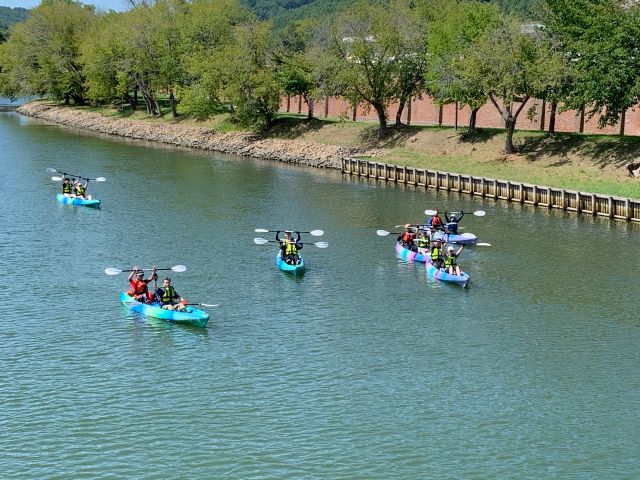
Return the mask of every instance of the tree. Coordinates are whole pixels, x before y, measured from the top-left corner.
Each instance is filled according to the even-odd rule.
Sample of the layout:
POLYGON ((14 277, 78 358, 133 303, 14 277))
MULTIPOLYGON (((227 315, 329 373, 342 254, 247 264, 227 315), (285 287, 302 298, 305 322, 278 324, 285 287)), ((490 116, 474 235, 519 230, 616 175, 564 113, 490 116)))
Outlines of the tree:
POLYGON ((474 130, 476 126, 476 117, 478 110, 487 102, 488 94, 478 83, 467 81, 461 74, 461 64, 467 55, 467 50, 473 46, 481 35, 485 35, 488 30, 498 25, 501 18, 500 11, 496 5, 473 1, 451 2, 447 0, 432 0, 428 5, 427 12, 428 18, 427 43, 428 67, 425 75, 427 88, 437 102, 441 104, 457 102, 462 105, 468 105, 471 110, 469 129, 474 130))
POLYGON ((2 89, 4 94, 17 95, 49 95, 57 100, 64 99, 67 104, 71 99, 77 104, 83 104, 85 100, 84 78, 79 59, 79 46, 85 34, 97 18, 93 8, 70 0, 43 0, 40 6, 36 7, 26 21, 13 26, 9 40, 3 44, 3 53, 4 63, 2 89))
POLYGON ((540 71, 535 65, 547 55, 548 44, 543 41, 540 35, 524 32, 519 21, 506 18, 499 26, 492 28, 478 38, 476 42, 467 49, 465 56, 459 63, 461 76, 467 84, 477 84, 487 95, 504 120, 506 133, 505 152, 514 154, 513 135, 518 117, 529 99, 544 81, 540 79, 540 71))

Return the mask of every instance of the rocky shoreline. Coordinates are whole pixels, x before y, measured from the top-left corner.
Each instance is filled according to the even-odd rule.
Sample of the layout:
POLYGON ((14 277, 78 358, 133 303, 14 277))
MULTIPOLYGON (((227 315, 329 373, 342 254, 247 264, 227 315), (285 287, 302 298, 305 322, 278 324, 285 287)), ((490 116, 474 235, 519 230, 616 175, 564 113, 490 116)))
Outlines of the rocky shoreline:
POLYGON ((157 123, 121 118, 109 117, 100 114, 43 102, 31 102, 20 107, 16 110, 23 115, 48 121, 54 123, 98 133, 204 150, 251 157, 266 160, 310 166, 319 168, 340 169, 342 158, 361 153, 359 149, 347 147, 300 141, 265 138, 255 134, 241 132, 221 133, 209 128, 183 125, 176 123, 157 123))

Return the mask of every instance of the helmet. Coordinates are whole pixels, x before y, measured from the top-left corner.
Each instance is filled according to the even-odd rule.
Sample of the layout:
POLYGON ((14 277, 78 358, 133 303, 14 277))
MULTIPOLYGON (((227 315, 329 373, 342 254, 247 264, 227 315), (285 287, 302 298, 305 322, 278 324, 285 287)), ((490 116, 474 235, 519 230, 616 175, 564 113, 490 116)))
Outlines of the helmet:
POLYGON ((453 252, 454 250, 455 249, 451 246, 448 246, 447 249, 448 252, 453 252))
POLYGON ((144 271, 143 270, 139 270, 136 272, 136 276, 142 276, 144 275, 144 271))

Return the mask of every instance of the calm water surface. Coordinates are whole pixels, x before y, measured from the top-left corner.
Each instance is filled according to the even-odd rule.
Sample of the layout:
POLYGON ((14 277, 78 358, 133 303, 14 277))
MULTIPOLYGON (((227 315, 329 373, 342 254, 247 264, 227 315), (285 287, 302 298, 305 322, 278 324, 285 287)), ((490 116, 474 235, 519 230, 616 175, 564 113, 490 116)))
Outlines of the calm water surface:
POLYGON ((0 322, 0 478, 228 478, 247 479, 640 478, 640 361, 639 226, 554 212, 547 214, 517 205, 343 178, 340 174, 95 137, 2 112, 0 116, 0 299, 7 308, 0 322), (405 263, 395 258, 392 238, 377 237, 374 230, 423 219, 420 212, 433 207, 487 211, 486 218, 466 217, 461 225, 494 246, 464 250, 461 262, 473 280, 468 290, 427 280, 422 266, 405 263), (168 266, 185 263, 188 272, 172 275, 177 291, 194 302, 219 303, 206 329, 190 328, 135 316, 118 303, 118 291, 127 287, 126 275, 104 276, 104 267, 130 268, 133 264, 168 266), (254 227, 323 228, 330 249, 303 248, 309 271, 300 279, 275 269, 275 247, 253 245, 254 227), (108 179, 89 188, 103 202, 102 210, 60 206, 54 197, 59 188, 46 171, 47 167, 108 179))

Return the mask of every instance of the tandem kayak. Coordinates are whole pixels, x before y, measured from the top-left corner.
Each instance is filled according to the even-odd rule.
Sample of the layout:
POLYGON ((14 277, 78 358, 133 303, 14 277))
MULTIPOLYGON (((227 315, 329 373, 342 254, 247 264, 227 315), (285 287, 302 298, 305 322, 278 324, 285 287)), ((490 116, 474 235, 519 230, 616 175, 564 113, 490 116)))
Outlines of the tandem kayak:
POLYGON ((405 247, 399 242, 396 242, 396 251, 399 257, 403 260, 409 261, 412 260, 420 262, 426 262, 430 260, 430 254, 422 254, 411 250, 405 247))
POLYGON ((439 240, 445 241, 448 243, 464 244, 468 244, 475 245, 477 242, 477 236, 471 233, 453 234, 449 234, 439 231, 433 235, 432 241, 439 240))
POLYGON ((459 285, 464 288, 468 283, 470 279, 468 274, 461 271, 461 275, 452 275, 447 272, 444 268, 439 269, 434 266, 431 262, 426 262, 426 273, 428 277, 436 279, 445 282, 454 283, 459 285))
POLYGON ((184 323, 199 327, 205 327, 209 319, 209 314, 204 311, 190 307, 184 312, 163 309, 158 303, 147 304, 139 302, 125 292, 122 292, 120 298, 121 302, 132 311, 151 317, 157 318, 173 322, 184 323))
POLYGON ((65 195, 58 193, 56 196, 57 201, 62 204, 69 205, 77 205, 98 208, 100 207, 101 201, 96 199, 85 199, 74 197, 69 197, 65 195))
POLYGON ((288 272, 295 274, 302 273, 305 268, 305 264, 303 258, 299 256, 299 263, 295 265, 288 264, 282 259, 279 251, 276 258, 276 262, 279 269, 283 271, 288 272))

